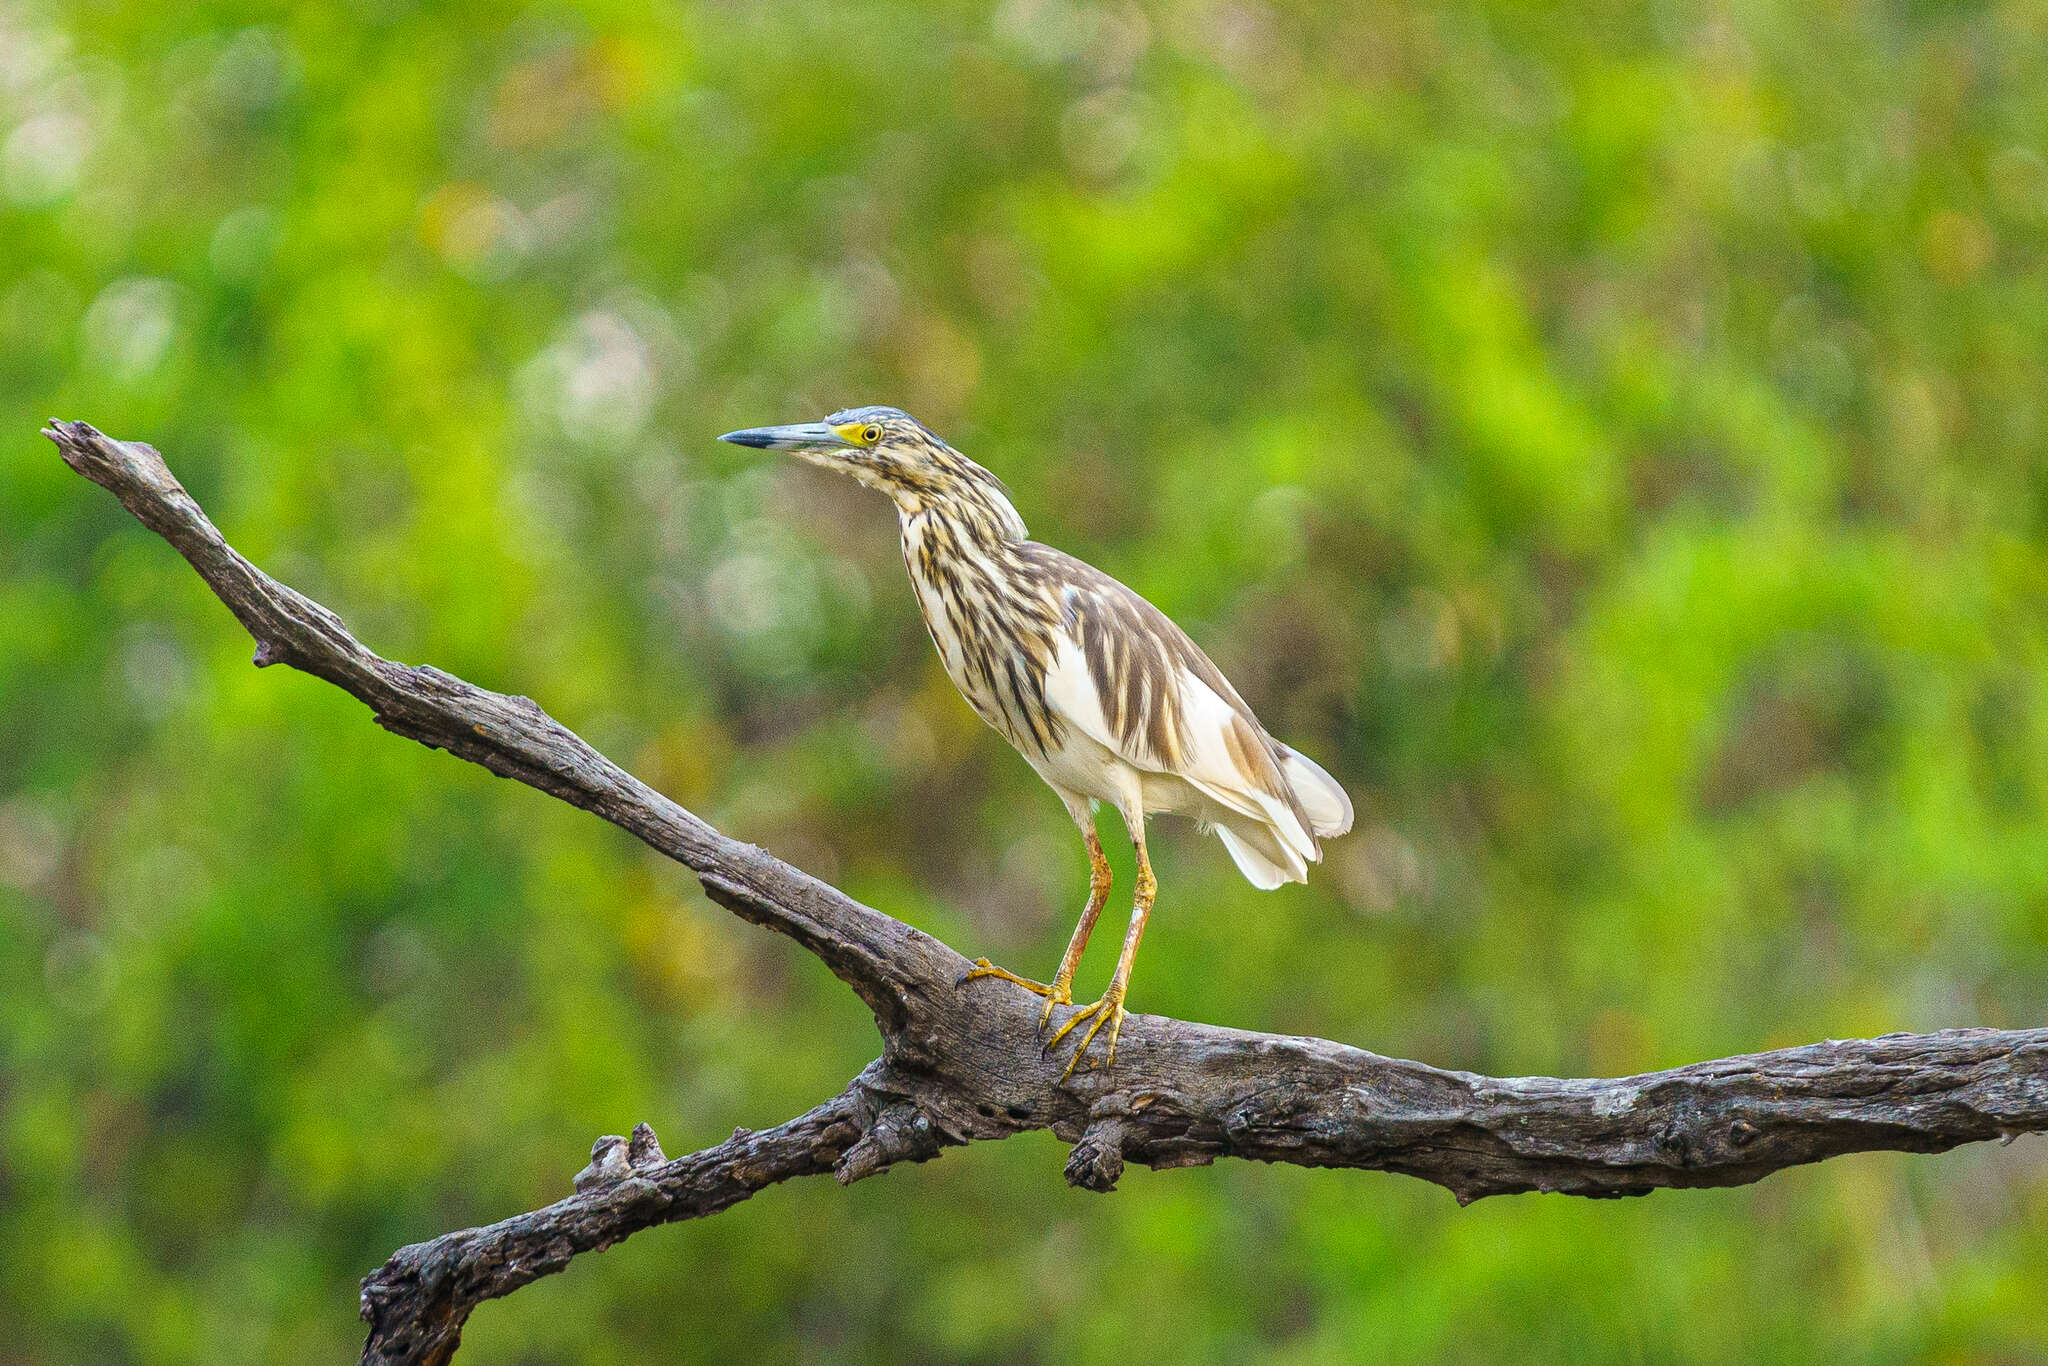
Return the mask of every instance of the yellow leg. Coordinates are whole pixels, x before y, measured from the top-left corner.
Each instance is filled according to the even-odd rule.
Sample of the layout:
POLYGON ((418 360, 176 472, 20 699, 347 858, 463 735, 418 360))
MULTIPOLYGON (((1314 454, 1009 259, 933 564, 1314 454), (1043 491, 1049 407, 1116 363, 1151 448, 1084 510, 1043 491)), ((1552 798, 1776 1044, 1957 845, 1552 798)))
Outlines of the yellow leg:
POLYGON ((1116 968, 1108 988, 1101 1000, 1082 1008, 1066 1021, 1045 1047, 1049 1050, 1086 1019, 1090 1022, 1061 1078, 1069 1078, 1106 1022, 1109 1027, 1107 1049, 1102 1065, 1106 1068, 1112 1064, 1125 1012, 1123 1008, 1135 955, 1156 896, 1157 883, 1149 864, 1141 818, 1130 822, 1137 859, 1137 872, 1133 913, 1116 968))
POLYGON ((1072 1004, 1071 985, 1084 951, 1105 903, 1113 881, 1112 871, 1103 852, 1098 835, 1092 826, 1084 832, 1091 865, 1090 890, 1087 902, 1062 958, 1041 1016, 1041 1031, 1048 1025, 1054 1006, 1072 1004))
POLYGON ((1022 978, 984 959, 978 959, 961 981, 992 977, 1011 982, 1047 999, 1041 1015, 1040 1030, 1048 1025, 1054 1006, 1072 1004, 1071 983, 1083 953, 1105 903, 1113 877, 1092 822, 1083 829, 1091 866, 1089 897, 1068 945, 1053 982, 1049 985, 1022 978))

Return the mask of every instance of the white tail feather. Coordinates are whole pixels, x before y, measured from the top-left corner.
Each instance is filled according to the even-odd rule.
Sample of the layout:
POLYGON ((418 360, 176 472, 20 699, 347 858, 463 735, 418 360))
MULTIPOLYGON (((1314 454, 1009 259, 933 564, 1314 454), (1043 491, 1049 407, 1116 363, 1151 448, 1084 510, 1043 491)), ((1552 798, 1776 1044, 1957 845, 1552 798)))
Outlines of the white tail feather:
POLYGON ((1241 838, 1251 838, 1250 831, 1257 830, 1261 839, 1269 839, 1278 845, 1274 856, 1290 864, 1320 861, 1320 854, 1312 836, 1291 808, 1273 794, 1248 787, 1231 787, 1189 778, 1188 784, 1237 818, 1238 832, 1241 838))
POLYGON ((1261 890, 1272 890, 1288 882, 1305 882, 1307 877, 1306 863, 1276 839, 1268 827, 1247 822, 1242 830, 1220 822, 1212 827, 1241 872, 1252 885, 1261 890))
POLYGON ((1281 746, 1283 774, 1308 816, 1316 837, 1332 837, 1342 835, 1351 829, 1355 817, 1352 803, 1342 786, 1318 765, 1301 754, 1281 746))

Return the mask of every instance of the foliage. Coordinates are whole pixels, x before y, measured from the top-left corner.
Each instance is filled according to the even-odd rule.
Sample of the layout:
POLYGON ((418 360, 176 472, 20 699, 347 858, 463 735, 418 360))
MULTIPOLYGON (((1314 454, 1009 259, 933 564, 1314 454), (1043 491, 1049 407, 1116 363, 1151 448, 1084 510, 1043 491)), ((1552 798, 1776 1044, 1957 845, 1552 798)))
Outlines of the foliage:
MULTIPOLYGON (((950 690, 916 621, 884 506, 860 490, 710 440, 730 428, 896 401, 1006 478, 1036 533, 1122 576, 1193 630, 1276 731, 1345 779, 1362 815, 1310 888, 1254 893, 1213 842, 1161 822, 1162 902, 1135 977, 1135 1008, 1330 1037, 1472 1070, 1620 1073, 1832 1035, 2041 1020, 2048 1005, 2048 255, 2048 25, 2038 4, 1303 5, 1292 0, 712 5, 116 5, 0 0, 0 1361, 344 1360, 357 1346, 354 1280, 397 1245, 562 1193, 592 1136, 650 1119, 672 1153, 793 1114, 841 1086, 874 1042, 856 1002, 807 957, 711 908, 687 879, 595 821, 376 732, 358 706, 311 679, 248 668, 249 644, 185 568, 33 434, 51 413, 158 444, 244 552, 342 612, 373 647, 534 697, 679 801, 956 944, 1043 976, 1084 893, 1084 858, 1056 802, 950 690)), ((1992 1362, 2037 1359, 2048 1302, 2048 1183, 2039 1141, 1936 1158, 1854 1158, 1735 1191, 1596 1205, 1528 1196, 1456 1210, 1442 1192, 1392 1178, 1250 1168, 1132 1174, 1107 1200, 1065 1189, 1049 1138, 973 1149, 845 1191, 814 1181, 625 1246, 478 1314, 466 1351, 476 1363, 771 1360, 1992 1362)), ((1080 984, 1107 976, 1113 927, 1080 984)))

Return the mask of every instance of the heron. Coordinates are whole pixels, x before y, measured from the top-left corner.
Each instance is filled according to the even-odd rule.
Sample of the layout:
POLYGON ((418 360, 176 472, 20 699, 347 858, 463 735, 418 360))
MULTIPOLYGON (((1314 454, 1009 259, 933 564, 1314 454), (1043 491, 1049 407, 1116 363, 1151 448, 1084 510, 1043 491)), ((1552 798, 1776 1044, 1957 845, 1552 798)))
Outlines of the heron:
POLYGON ((976 713, 1011 744, 1060 798, 1083 837, 1090 863, 1089 892, 1079 920, 1050 984, 1027 979, 979 958, 963 979, 1002 978, 1042 997, 1041 1035, 1058 1007, 1072 1006, 1072 980, 1113 885, 1094 816, 1101 802, 1118 811, 1135 851, 1136 873, 1131 917, 1111 980, 1102 998, 1075 1011, 1044 1044, 1048 1053, 1085 1021, 1061 1079, 1069 1078, 1106 1026, 1102 1068, 1113 1066, 1135 957, 1159 889, 1145 843, 1148 813, 1181 812, 1215 834, 1251 885, 1264 890, 1306 880, 1308 865, 1321 859, 1320 841, 1349 831, 1354 811, 1345 789, 1315 762, 1273 738, 1203 650, 1167 616, 1131 588, 1079 559, 1032 540, 1003 482, 899 408, 869 405, 839 411, 820 421, 739 430, 718 438, 742 446, 786 452, 890 496, 898 513, 902 553, 921 613, 947 674, 976 713))

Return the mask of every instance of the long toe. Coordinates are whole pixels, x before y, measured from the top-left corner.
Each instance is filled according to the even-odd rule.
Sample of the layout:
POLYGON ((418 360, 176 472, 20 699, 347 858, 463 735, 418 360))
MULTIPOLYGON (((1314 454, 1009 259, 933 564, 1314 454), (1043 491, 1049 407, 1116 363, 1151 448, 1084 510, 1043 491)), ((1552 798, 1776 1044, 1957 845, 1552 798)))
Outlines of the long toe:
POLYGON ((1063 1081, 1071 1077, 1106 1024, 1109 1028, 1102 1065, 1105 1069, 1113 1063, 1117 1043, 1125 1013, 1122 994, 1113 992, 1096 1002, 1082 1008, 1066 1021, 1045 1047, 1049 1051, 1085 1020, 1090 1026, 1079 1038, 1073 1055, 1062 1074, 1063 1081))
POLYGON ((1048 1014, 1052 1001, 1061 994, 1054 986, 1023 978, 993 964, 986 958, 979 958, 958 980, 958 985, 985 978, 995 978, 1009 982, 1048 999, 1048 1014))

